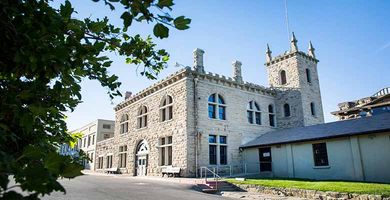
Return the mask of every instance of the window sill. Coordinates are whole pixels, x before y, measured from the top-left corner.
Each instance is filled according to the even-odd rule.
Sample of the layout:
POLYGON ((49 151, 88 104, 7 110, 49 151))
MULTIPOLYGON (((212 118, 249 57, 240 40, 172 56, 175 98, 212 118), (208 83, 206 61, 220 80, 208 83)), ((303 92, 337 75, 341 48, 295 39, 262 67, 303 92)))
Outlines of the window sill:
POLYGON ((212 118, 209 117, 209 120, 216 121, 226 122, 227 120, 226 119, 212 118))
POLYGON ((158 122, 161 124, 168 123, 173 121, 173 118, 168 120, 162 121, 158 122))
POLYGON ((327 166, 313 166, 313 169, 327 169, 331 168, 329 165, 327 166))
POLYGON ((147 127, 137 128, 134 130, 139 131, 147 129, 149 127, 145 126, 147 127))

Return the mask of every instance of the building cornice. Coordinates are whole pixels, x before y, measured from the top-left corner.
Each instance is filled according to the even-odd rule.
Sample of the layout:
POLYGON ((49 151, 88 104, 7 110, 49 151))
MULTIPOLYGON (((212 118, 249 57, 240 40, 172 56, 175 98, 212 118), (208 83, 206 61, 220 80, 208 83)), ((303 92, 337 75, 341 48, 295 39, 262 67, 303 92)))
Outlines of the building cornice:
POLYGON ((196 78, 200 80, 204 80, 214 82, 226 86, 260 94, 270 96, 275 96, 276 92, 271 88, 267 88, 253 83, 245 82, 239 82, 230 77, 226 77, 226 76, 213 73, 204 73, 193 70, 189 67, 186 67, 174 73, 139 92, 133 96, 120 103, 116 106, 114 108, 115 111, 118 111, 139 100, 154 93, 187 77, 196 78))
POLYGON ((312 57, 301 51, 298 51, 294 52, 285 52, 284 54, 277 56, 276 57, 271 59, 270 61, 265 63, 266 66, 269 66, 274 64, 288 59, 295 56, 299 55, 305 58, 306 59, 316 63, 320 62, 319 61, 318 59, 312 57))

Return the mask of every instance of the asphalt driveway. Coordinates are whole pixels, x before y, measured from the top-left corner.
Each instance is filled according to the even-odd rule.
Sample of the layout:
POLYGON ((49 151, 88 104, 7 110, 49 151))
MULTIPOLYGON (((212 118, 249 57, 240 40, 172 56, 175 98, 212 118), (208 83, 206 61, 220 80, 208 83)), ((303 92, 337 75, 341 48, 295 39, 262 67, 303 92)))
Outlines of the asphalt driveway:
POLYGON ((49 196, 46 196, 42 199, 49 200, 89 200, 87 199, 96 200, 171 200, 188 199, 201 200, 230 199, 221 196, 203 193, 195 190, 194 185, 179 183, 145 179, 126 177, 105 176, 93 175, 84 175, 70 180, 64 179, 60 180, 61 184, 65 187, 67 192, 66 195, 59 192, 53 193, 49 196))

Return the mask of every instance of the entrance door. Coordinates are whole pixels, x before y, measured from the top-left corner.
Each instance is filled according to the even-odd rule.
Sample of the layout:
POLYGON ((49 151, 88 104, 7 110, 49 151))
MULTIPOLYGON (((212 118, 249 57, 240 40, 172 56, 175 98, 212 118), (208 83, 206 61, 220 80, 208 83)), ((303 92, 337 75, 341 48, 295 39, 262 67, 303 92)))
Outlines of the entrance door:
POLYGON ((138 163, 137 176, 145 176, 146 174, 146 167, 147 161, 146 156, 139 156, 138 159, 138 163))
POLYGON ((147 174, 148 160, 149 148, 147 142, 144 140, 142 140, 139 144, 137 148, 136 156, 137 160, 136 167, 136 175, 139 176, 146 176, 147 174))
POLYGON ((259 148, 259 154, 260 168, 260 172, 268 171, 272 171, 272 165, 271 148, 269 147, 262 147, 264 148, 259 148))

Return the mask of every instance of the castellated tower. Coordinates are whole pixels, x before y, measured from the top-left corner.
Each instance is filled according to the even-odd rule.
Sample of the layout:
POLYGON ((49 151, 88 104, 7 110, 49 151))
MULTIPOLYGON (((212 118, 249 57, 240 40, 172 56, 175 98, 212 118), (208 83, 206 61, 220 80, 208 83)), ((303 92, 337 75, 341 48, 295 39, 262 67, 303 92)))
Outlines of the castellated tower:
POLYGON ((277 95, 276 103, 277 123, 278 127, 283 128, 312 125, 322 123, 324 123, 324 119, 319 81, 317 67, 318 60, 317 60, 314 52, 315 50, 311 42, 309 44, 308 54, 298 50, 297 40, 293 32, 290 44, 290 50, 280 55, 273 58, 272 53, 268 45, 267 44, 266 61, 265 65, 267 69, 269 86, 276 91, 277 95))

